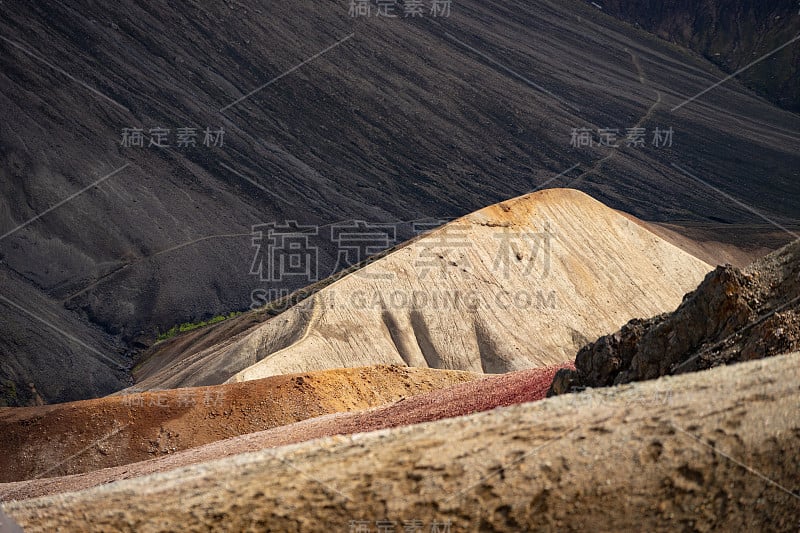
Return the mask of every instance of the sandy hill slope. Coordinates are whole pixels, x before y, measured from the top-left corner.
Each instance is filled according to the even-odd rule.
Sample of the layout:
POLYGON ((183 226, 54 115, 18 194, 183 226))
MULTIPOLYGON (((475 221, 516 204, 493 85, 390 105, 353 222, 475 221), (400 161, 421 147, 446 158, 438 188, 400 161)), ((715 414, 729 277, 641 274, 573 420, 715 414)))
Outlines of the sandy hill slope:
POLYGON ((797 437, 800 427, 800 363, 800 354, 796 353, 712 370, 561 397, 458 418, 347 437, 336 437, 238 456, 68 494, 3 504, 4 511, 29 531, 150 531, 176 529, 184 531, 268 529, 284 531, 316 531, 347 528, 351 521, 395 520, 398 529, 407 520, 452 522, 452 531, 582 530, 588 523, 600 530, 750 530, 795 531, 800 510, 797 437))
POLYGON ((405 398, 394 403, 362 411, 334 413, 271 429, 234 437, 153 459, 123 466, 105 468, 87 473, 7 483, 0 483, 0 501, 18 500, 59 493, 75 491, 124 479, 128 479, 233 455, 301 442, 328 436, 352 434, 432 421, 489 410, 499 407, 543 399, 557 370, 573 365, 564 364, 550 367, 532 369, 488 377, 405 398))
MULTIPOLYGON (((151 343, 159 329, 249 307, 252 291, 266 285, 250 273, 252 225, 296 219, 303 224, 325 224, 351 218, 376 222, 459 216, 542 185, 579 188, 609 205, 648 220, 763 222, 757 216, 671 166, 675 163, 786 227, 800 215, 800 118, 752 94, 734 77, 681 108, 674 108, 727 76, 702 57, 606 15, 584 0, 462 0, 449 17, 350 17, 348 1, 278 0, 269 2, 123 3, 76 0, 67 3, 3 0, 0 33, 0 236, 87 187, 86 192, 0 240, 3 295, 34 312, 42 307, 26 293, 33 290, 48 301, 44 324, 5 301, 0 305, 0 379, 16 383, 16 401, 26 401, 26 383, 32 380, 47 402, 75 400, 120 389, 113 362, 83 376, 70 369, 85 366, 88 353, 55 331, 54 326, 114 359, 151 343), (147 137, 144 148, 121 146, 123 128, 142 128, 147 137), (639 125, 647 129, 646 147, 624 147, 625 130, 639 125), (169 151, 148 147, 149 129, 169 128, 169 151), (594 147, 571 147, 571 129, 585 127, 594 133, 594 147), (597 146, 600 128, 618 129, 621 148, 597 146), (224 146, 203 146, 204 128, 225 128, 224 146), (197 147, 177 148, 176 129, 195 128, 197 147), (655 128, 675 130, 672 147, 652 146, 655 128), (89 332, 72 326, 74 319, 92 322, 89 332), (264 87, 233 107, 225 107, 260 87, 264 87), (91 188, 94 183, 127 164, 131 165, 91 188), (37 357, 45 364, 23 364, 37 357)), ((321 245, 320 264, 330 271, 336 262, 336 251, 321 245)))
POLYGON ((614 330, 635 316, 648 316, 676 308, 685 293, 695 287, 711 267, 660 238, 627 217, 574 189, 549 189, 493 205, 451 223, 336 282, 281 315, 235 338, 181 359, 136 385, 147 388, 203 384, 229 374, 233 381, 249 380, 282 373, 383 363, 495 373, 570 361, 578 348, 590 340, 614 330))
POLYGON ((281 426, 324 414, 369 408, 474 379, 480 375, 461 372, 380 366, 279 376, 247 383, 198 388, 160 391, 38 407, 0 409, 0 481, 11 481, 73 474, 160 457, 222 439, 281 426))

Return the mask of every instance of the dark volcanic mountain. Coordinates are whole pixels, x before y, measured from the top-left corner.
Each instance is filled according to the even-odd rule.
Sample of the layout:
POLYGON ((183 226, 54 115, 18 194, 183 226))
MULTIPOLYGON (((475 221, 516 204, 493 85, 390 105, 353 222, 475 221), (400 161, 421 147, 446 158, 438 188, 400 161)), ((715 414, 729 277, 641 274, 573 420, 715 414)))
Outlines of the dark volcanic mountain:
MULTIPOLYGON (((726 75, 708 61, 576 1, 454 2, 450 17, 421 16, 392 18, 350 15, 348 1, 171 3, 164 2, 4 1, 0 6, 0 207, 0 383, 5 404, 33 402, 31 381, 46 402, 85 398, 119 389, 126 383, 130 352, 152 342, 158 330, 250 306, 252 290, 274 287, 251 274, 253 225, 294 220, 302 224, 328 224, 347 219, 387 222, 453 217, 540 187, 577 187, 607 204, 647 220, 710 226, 709 238, 735 240, 738 229, 765 222, 753 210, 786 227, 800 215, 800 119, 754 95, 735 78, 686 103, 726 75), (142 128, 147 136, 142 147, 122 146, 124 129, 142 128), (646 127, 645 146, 625 146, 626 128, 646 127), (600 128, 619 129, 618 148, 598 146, 600 128), (197 128, 196 146, 177 146, 178 128, 197 128), (594 147, 571 146, 575 128, 592 131, 594 147), (674 131, 670 146, 653 146, 654 129, 674 131), (158 128, 169 129, 169 149, 150 145, 158 128), (224 138, 203 145, 205 129, 224 129, 224 138), (727 193, 748 207, 726 200, 727 193)), ((320 278, 337 267, 335 246, 322 243, 319 250, 320 278)), ((399 227, 398 240, 412 235, 408 224, 399 227)))
POLYGON ((650 31, 665 39, 696 51, 730 74, 741 71, 741 80, 744 84, 782 107, 796 112, 800 111, 800 46, 792 46, 800 37, 800 4, 794 0, 697 0, 643 1, 607 0, 601 3, 603 10, 650 31))

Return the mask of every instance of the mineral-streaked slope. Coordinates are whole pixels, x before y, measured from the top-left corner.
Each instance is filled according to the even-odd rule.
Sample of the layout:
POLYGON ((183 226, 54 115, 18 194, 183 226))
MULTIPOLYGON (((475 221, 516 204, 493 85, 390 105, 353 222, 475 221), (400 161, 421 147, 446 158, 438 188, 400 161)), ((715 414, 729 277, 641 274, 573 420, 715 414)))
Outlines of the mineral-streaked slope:
POLYGON ((239 456, 69 494, 3 505, 5 511, 29 531, 86 531, 227 530, 316 531, 347 528, 351 521, 419 520, 430 527, 433 521, 451 521, 456 531, 583 530, 588 523, 598 530, 673 530, 693 527, 697 529, 795 531, 800 514, 799 481, 800 389, 800 354, 795 353, 701 372, 555 398, 475 415, 386 431, 320 440, 239 456))
POLYGON ((208 387, 151 392, 39 407, 0 409, 0 482, 54 477, 85 472, 160 457, 227 438, 277 427, 326 414, 374 407, 481 377, 470 373, 426 369, 379 366, 280 376, 250 382, 208 387))
MULTIPOLYGON (((339 412, 219 441, 138 463, 92 471, 87 473, 0 484, 0 501, 17 500, 80 490, 124 479, 128 479, 233 455, 307 441, 327 436, 352 434, 432 421, 490 410, 499 407, 543 399, 557 369, 574 366, 570 363, 492 376, 401 399, 393 403, 363 411, 339 412)), ((452 372, 410 368, 411 375, 418 379, 431 373, 447 374, 452 372)), ((254 381, 241 385, 249 388, 254 381)))
POLYGON ((571 360, 578 349, 589 340, 613 331, 632 318, 656 314, 676 308, 684 294, 695 287, 711 267, 665 241, 637 223, 575 189, 549 189, 493 205, 458 220, 336 282, 290 310, 236 338, 177 361, 136 385, 144 388, 197 385, 220 379, 227 371, 235 382, 283 373, 374 364, 391 364, 499 373, 571 360))

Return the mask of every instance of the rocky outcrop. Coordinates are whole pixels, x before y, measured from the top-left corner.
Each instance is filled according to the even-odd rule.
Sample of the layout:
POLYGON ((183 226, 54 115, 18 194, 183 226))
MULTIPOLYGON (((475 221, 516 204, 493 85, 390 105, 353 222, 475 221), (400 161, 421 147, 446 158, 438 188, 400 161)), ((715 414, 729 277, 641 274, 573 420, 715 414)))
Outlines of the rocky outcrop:
POLYGON ((723 364, 761 358, 796 350, 800 345, 800 240, 791 244, 742 270, 729 266, 719 267, 709 274, 696 290, 686 295, 683 302, 675 312, 644 320, 634 319, 614 333, 603 337, 581 349, 576 356, 576 370, 563 370, 555 377, 550 393, 558 394, 586 387, 600 387, 656 378, 660 376, 700 370, 723 364))

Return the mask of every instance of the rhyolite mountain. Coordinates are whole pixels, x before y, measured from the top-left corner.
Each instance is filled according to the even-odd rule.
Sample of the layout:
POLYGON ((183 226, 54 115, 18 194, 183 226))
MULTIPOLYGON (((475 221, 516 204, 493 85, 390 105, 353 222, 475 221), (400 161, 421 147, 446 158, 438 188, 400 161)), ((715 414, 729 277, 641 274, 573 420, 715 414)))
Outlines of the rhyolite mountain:
POLYGON ((499 374, 571 361, 583 345, 634 318, 674 310, 684 295, 701 281, 711 266, 649 231, 647 225, 610 208, 575 189, 547 189, 489 206, 444 225, 325 287, 279 315, 250 326, 252 313, 175 341, 160 344, 145 352, 134 373, 135 390, 165 389, 259 379, 267 376, 345 367, 392 364, 499 374), (231 328, 238 320, 247 325, 237 334, 231 328))
MULTIPOLYGON (((724 78, 726 73, 707 60, 577 1, 456 2, 449 17, 351 17, 347 1, 168 3, 27 2, 6 0, 0 6, 0 380, 2 402, 13 405, 32 402, 31 382, 47 403, 105 394, 129 384, 130 356, 172 325, 250 307, 252 291, 275 287, 253 275, 253 225, 294 220, 306 226, 352 219, 387 222, 454 217, 543 186, 578 188, 609 206, 645 219, 707 229, 704 239, 732 241, 762 220, 753 210, 788 228, 800 212, 800 118, 759 97, 734 78, 674 111, 669 111, 724 78), (124 128, 169 128, 171 148, 122 146, 124 128), (619 129, 620 148, 597 146, 599 128, 619 129), (195 147, 176 146, 177 128, 196 128, 200 134, 195 147), (594 147, 575 147, 570 143, 575 127, 594 131, 594 147), (625 130, 646 127, 646 145, 625 147, 625 130), (225 128, 223 146, 203 146, 204 129, 225 128), (654 129, 674 131, 671 146, 652 146, 654 129), (711 186, 700 183, 672 165, 677 165, 711 186), (715 187, 749 207, 729 201, 715 187)), ((319 246, 320 278, 337 267, 337 251, 330 243, 319 246)), ((405 223, 396 239, 409 238, 413 229, 405 223)))

